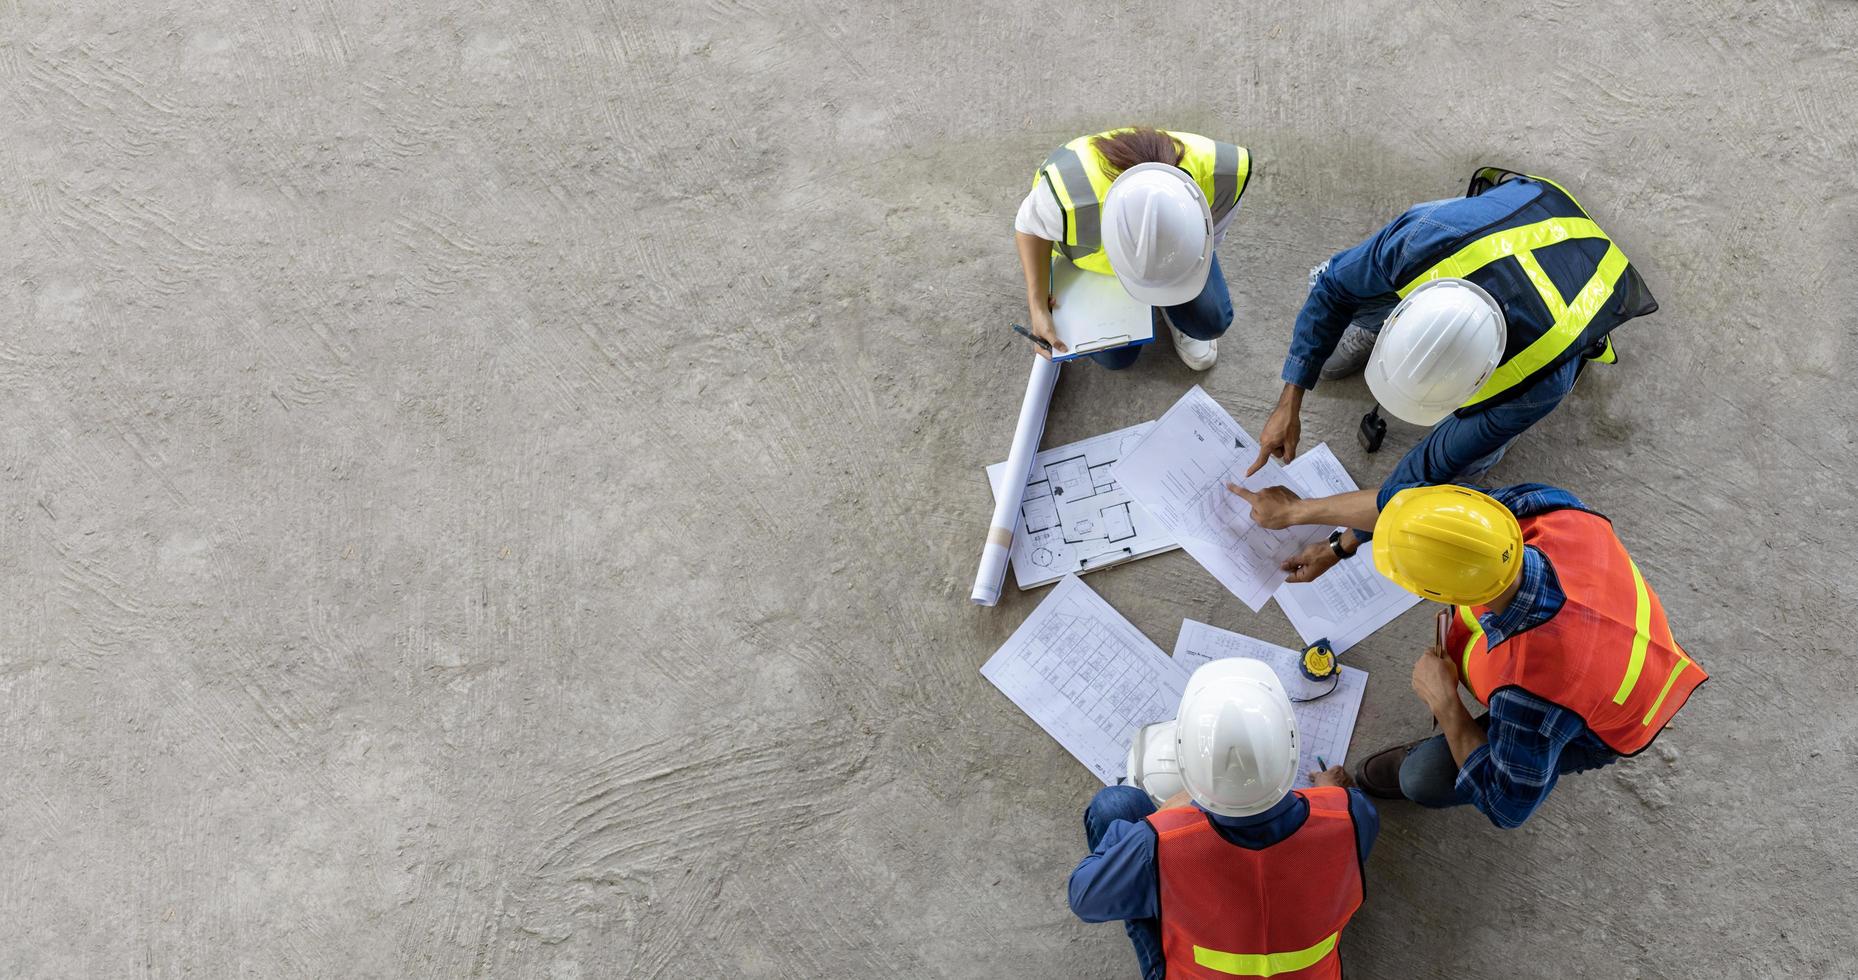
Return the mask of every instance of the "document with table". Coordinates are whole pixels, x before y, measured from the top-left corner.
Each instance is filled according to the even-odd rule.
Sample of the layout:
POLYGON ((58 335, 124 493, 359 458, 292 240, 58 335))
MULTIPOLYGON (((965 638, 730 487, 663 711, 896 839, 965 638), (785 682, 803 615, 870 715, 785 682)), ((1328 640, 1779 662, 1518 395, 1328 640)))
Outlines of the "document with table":
POLYGON ((1264 529, 1251 520, 1249 504, 1225 488, 1229 482, 1254 490, 1279 484, 1303 492, 1292 476, 1271 459, 1250 479, 1243 475, 1257 456, 1257 442, 1201 388, 1196 385, 1156 422, 1142 442, 1116 462, 1113 470, 1116 480, 1182 547, 1253 611, 1258 611, 1288 576, 1279 565, 1306 546, 1327 537, 1328 527, 1302 526, 1276 531, 1264 529))
MULTIPOLYGON (((1372 541, 1362 544, 1355 555, 1336 564, 1311 583, 1286 583, 1275 592, 1276 600, 1306 644, 1326 637, 1337 654, 1347 650, 1421 601, 1419 597, 1388 580, 1373 566, 1372 541)), ((1284 469, 1295 481, 1293 488, 1302 496, 1324 496, 1355 491, 1357 487, 1331 449, 1323 444, 1298 456, 1284 469)))
POLYGON ((1138 727, 1175 717, 1189 672, 1137 630, 1075 575, 1066 575, 980 670, 983 675, 1108 786, 1125 774, 1127 752, 1138 727))
POLYGON ((1309 773, 1321 768, 1318 757, 1332 766, 1344 764, 1365 690, 1367 673, 1352 667, 1341 666, 1339 681, 1314 682, 1304 677, 1298 668, 1300 652, 1188 619, 1183 624, 1174 647, 1174 659, 1188 674, 1209 661, 1229 657, 1247 657, 1263 661, 1276 673, 1290 698, 1321 698, 1291 705, 1297 721, 1300 760, 1296 788, 1310 787, 1309 773))

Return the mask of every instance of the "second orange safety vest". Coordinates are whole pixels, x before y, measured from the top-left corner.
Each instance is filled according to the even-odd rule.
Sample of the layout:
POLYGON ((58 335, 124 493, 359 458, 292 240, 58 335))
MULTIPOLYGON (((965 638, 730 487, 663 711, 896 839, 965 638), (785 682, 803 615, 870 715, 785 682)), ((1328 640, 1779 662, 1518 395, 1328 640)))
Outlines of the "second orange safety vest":
POLYGON ((1340 979, 1339 933, 1362 903, 1363 886, 1354 825, 1346 790, 1333 786, 1294 791, 1310 806, 1307 821, 1287 838, 1256 851, 1228 842, 1197 807, 1163 809, 1147 818, 1156 831, 1160 926, 1168 980, 1266 976, 1301 980, 1340 979))
POLYGON ((1477 617, 1488 609, 1459 606, 1447 636, 1447 648, 1458 657, 1461 680, 1479 702, 1487 705, 1494 692, 1512 685, 1576 713, 1605 744, 1621 755, 1632 755, 1646 748, 1708 675, 1676 643, 1662 606, 1604 517, 1571 507, 1519 519, 1525 545, 1533 546, 1547 558, 1567 600, 1550 620, 1489 647, 1477 617))

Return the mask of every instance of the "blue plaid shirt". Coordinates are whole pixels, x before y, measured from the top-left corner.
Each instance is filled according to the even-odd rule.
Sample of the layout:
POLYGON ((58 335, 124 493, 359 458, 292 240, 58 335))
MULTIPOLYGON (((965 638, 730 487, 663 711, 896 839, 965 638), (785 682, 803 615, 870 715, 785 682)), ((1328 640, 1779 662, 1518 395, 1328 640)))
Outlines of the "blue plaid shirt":
MULTIPOLYGON (((1456 790, 1500 828, 1515 828, 1527 820, 1546 798, 1562 773, 1598 768, 1617 760, 1618 756, 1588 728, 1579 715, 1515 686, 1493 693, 1488 705, 1488 744, 1475 750, 1465 761, 1456 778, 1456 790)), ((1478 618, 1490 647, 1552 618, 1567 600, 1552 566, 1538 550, 1525 547, 1521 583, 1514 599, 1501 613, 1488 613, 1478 618)), ((1520 518, 1567 508, 1588 510, 1574 494, 1544 484, 1524 484, 1487 491, 1520 518)))

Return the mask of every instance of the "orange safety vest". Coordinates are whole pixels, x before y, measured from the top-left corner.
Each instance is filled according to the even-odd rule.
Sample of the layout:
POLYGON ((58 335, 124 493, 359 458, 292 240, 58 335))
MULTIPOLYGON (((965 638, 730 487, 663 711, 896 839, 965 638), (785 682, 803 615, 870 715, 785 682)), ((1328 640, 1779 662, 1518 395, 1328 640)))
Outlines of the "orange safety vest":
POLYGON ((1299 980, 1340 980, 1339 934, 1362 902, 1364 892, 1353 819, 1344 788, 1325 787, 1294 791, 1310 805, 1307 821, 1287 838, 1257 851, 1227 842, 1200 809, 1190 806, 1165 809, 1147 817, 1157 834, 1156 857, 1159 882, 1159 913, 1167 978, 1289 977, 1299 980))
POLYGON ((1647 747, 1708 674, 1681 650, 1671 633, 1664 609, 1604 517, 1571 507, 1519 519, 1525 545, 1535 547, 1550 563, 1567 601, 1549 621, 1503 640, 1492 650, 1477 618, 1487 607, 1459 607, 1447 635, 1447 650, 1462 651, 1459 677, 1479 702, 1488 705, 1491 694, 1512 685, 1576 713, 1605 744, 1621 755, 1633 755, 1647 747))

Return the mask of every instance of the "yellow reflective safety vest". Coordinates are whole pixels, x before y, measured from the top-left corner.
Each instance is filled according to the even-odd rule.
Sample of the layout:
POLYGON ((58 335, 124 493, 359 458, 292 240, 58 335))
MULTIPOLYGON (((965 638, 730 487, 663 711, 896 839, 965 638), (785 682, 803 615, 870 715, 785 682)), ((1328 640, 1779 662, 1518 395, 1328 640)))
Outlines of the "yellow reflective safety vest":
MULTIPOLYGON (((1050 153, 1034 178, 1034 191, 1042 184, 1054 195, 1065 217, 1064 239, 1054 243, 1054 250, 1080 268, 1107 275, 1115 274, 1101 245, 1101 204, 1112 182, 1100 153, 1092 145, 1092 140, 1125 130, 1113 130, 1072 140, 1050 153)), ((1179 166, 1191 175, 1207 199, 1215 227, 1236 206, 1249 181, 1250 153, 1243 147, 1186 132, 1165 131, 1181 143, 1185 151, 1179 166)))
POLYGON ((1615 360, 1609 332, 1629 319, 1657 311, 1658 305, 1634 267, 1566 190, 1548 179, 1484 167, 1473 179, 1467 196, 1476 196, 1500 184, 1521 181, 1536 191, 1532 199, 1504 219, 1462 238, 1443 258, 1407 280, 1397 292, 1403 298, 1424 283, 1441 278, 1464 278, 1484 288, 1502 307, 1508 334, 1502 361, 1484 385, 1456 412, 1462 417, 1526 391, 1536 380, 1578 356, 1609 363, 1615 360))

